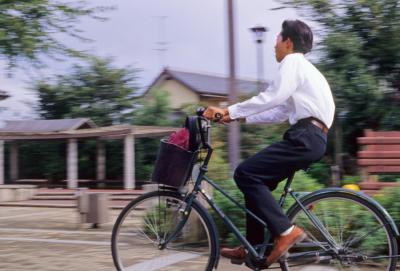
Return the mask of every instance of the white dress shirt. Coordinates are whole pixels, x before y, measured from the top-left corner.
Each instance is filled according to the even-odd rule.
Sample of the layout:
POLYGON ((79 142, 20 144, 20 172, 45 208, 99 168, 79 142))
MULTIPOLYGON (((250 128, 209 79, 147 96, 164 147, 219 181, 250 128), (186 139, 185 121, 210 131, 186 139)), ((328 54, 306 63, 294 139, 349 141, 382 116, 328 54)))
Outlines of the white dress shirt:
POLYGON ((227 108, 232 119, 245 118, 247 123, 280 123, 288 120, 291 125, 295 124, 298 120, 310 117, 314 117, 324 122, 329 129, 333 123, 335 107, 334 100, 328 83, 325 78, 314 65, 309 62, 302 53, 293 53, 288 55, 281 61, 278 75, 276 79, 266 90, 255 96, 243 102, 232 105, 227 108))

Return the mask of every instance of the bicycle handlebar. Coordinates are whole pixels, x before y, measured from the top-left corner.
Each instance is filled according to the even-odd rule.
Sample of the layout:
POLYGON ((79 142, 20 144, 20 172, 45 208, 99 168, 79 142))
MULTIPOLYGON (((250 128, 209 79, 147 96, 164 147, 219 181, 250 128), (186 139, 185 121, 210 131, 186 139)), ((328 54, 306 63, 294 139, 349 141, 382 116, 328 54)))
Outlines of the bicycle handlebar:
MULTIPOLYGON (((203 107, 199 107, 196 111, 196 114, 200 117, 204 116, 203 115, 206 110, 207 109, 203 107)), ((214 118, 211 120, 215 122, 219 122, 223 117, 224 116, 220 113, 215 113, 214 118)))
POLYGON ((197 108, 196 113, 199 117, 203 116, 204 111, 205 113, 206 108, 202 107, 198 107, 200 108, 197 108))

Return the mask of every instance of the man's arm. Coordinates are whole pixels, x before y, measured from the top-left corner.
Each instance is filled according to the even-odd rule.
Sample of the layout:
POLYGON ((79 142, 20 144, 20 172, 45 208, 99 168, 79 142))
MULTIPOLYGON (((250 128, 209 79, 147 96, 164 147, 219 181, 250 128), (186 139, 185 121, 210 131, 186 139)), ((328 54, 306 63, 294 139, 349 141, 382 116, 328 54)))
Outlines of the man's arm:
POLYGON ((288 120, 290 111, 289 110, 287 104, 285 103, 274 108, 263 112, 251 115, 247 117, 246 118, 246 123, 251 124, 266 124, 281 123, 287 120, 288 120))
POLYGON ((296 59, 289 56, 283 60, 279 72, 275 85, 263 92, 245 101, 228 107, 229 117, 232 119, 242 118, 262 112, 270 110, 284 103, 293 93, 297 88, 297 86, 301 83, 298 68, 298 63, 296 59))

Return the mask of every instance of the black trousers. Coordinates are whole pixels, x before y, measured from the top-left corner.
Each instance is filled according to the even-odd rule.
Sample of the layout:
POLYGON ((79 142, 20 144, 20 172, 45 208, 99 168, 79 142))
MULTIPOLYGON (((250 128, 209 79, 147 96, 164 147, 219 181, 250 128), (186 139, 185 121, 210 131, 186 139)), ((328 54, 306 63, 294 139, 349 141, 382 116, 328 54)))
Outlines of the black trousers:
MULTIPOLYGON (((300 169, 307 169, 312 163, 321 159, 325 153, 327 138, 320 128, 315 126, 307 120, 301 120, 285 132, 282 141, 272 144, 241 163, 236 169, 234 175, 235 182, 244 195, 246 207, 267 223, 270 231, 273 236, 278 236, 292 226, 291 223, 277 202, 273 197, 271 192, 277 187, 278 183, 286 178, 293 172, 300 169)), ((264 240, 264 227, 249 215, 247 215, 246 228, 246 238, 253 245, 262 243, 264 240)))

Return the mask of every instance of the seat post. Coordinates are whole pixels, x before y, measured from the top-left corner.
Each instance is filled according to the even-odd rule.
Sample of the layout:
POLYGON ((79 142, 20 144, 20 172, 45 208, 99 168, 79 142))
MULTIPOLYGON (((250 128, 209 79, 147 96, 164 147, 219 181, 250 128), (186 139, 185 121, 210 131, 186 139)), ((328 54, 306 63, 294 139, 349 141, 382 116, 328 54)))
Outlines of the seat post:
POLYGON ((295 172, 292 172, 288 177, 283 191, 281 197, 279 201, 279 205, 282 207, 285 201, 287 195, 290 191, 290 187, 294 178, 295 172))
POLYGON ((284 189, 284 191, 285 193, 290 192, 288 190, 290 187, 294 178, 295 172, 294 172, 292 173, 291 173, 287 179, 284 189))

